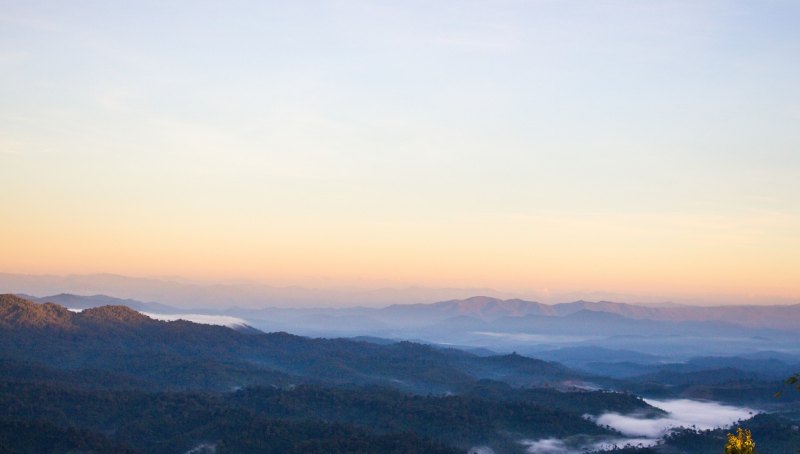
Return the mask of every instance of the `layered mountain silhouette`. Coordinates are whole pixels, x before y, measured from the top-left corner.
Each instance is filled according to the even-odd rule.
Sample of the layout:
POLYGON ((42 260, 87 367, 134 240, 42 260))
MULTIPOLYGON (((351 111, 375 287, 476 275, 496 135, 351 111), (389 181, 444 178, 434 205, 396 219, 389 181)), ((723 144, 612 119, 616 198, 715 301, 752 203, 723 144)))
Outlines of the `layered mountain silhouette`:
POLYGON ((186 452, 199 447, 224 452, 463 452, 478 442, 515 446, 517 437, 564 436, 575 433, 616 438, 622 434, 593 424, 582 416, 585 412, 624 411, 659 413, 636 396, 622 394, 565 392, 590 376, 558 364, 517 355, 476 356, 462 351, 404 342, 378 344, 344 339, 313 339, 280 332, 245 334, 231 328, 183 321, 158 321, 125 306, 103 306, 76 312, 53 303, 37 303, 12 295, 0 295, 0 406, 5 410, 0 419, 0 439, 15 452, 32 445, 43 451, 127 451, 131 447, 147 452, 186 452))
POLYGON ((431 304, 392 305, 382 310, 381 312, 400 315, 414 314, 437 315, 443 317, 470 316, 488 320, 501 317, 535 315, 558 315, 551 306, 540 303, 518 299, 511 299, 505 300, 484 296, 476 296, 467 299, 443 301, 431 304))
POLYGON ((41 298, 24 294, 16 295, 27 300, 42 303, 51 302, 72 309, 85 309, 103 306, 125 306, 140 312, 149 312, 154 313, 169 314, 185 312, 187 310, 152 302, 143 302, 132 299, 125 299, 104 295, 80 295, 65 293, 61 293, 41 298))
MULTIPOLYGON (((298 452, 338 453, 351 452, 456 453, 489 446, 494 452, 525 453, 524 440, 565 439, 578 452, 598 441, 617 442, 624 434, 585 417, 609 412, 647 418, 665 415, 631 392, 663 398, 698 398, 764 405, 781 383, 774 375, 793 370, 792 365, 761 354, 746 358, 702 358, 680 363, 664 363, 661 357, 626 351, 575 347, 542 353, 550 359, 570 355, 583 371, 520 354, 494 354, 486 349, 474 354, 458 349, 366 337, 361 340, 310 338, 280 332, 247 334, 224 326, 193 323, 185 320, 161 321, 123 305, 107 305, 76 311, 43 299, 37 302, 11 295, 0 295, 0 443, 9 452, 298 452), (589 390, 593 385, 627 392, 589 390), (612 372, 616 378, 598 376, 600 370, 612 372), (764 368, 779 368, 777 373, 764 374, 764 368)), ((499 301, 482 298, 434 304, 431 328, 512 325, 559 332, 569 325, 585 331, 603 325, 614 331, 632 322, 651 330, 672 322, 631 319, 619 314, 581 308, 563 315, 545 315, 523 300, 499 301)), ((757 427, 789 427, 790 421, 774 416, 757 427)), ((783 452, 775 437, 764 437, 766 449, 783 452)), ((346 314, 351 320, 364 316, 362 308, 346 314)), ((61 295, 61 299, 80 304, 82 297, 61 295)), ((117 301, 110 297, 94 297, 93 302, 117 301)), ((717 435, 694 434, 708 441, 717 435)), ((697 322, 698 326, 718 326, 711 322, 697 322)), ((329 322, 338 315, 327 313, 329 322)))
POLYGON ((790 305, 706 306, 679 306, 655 307, 605 301, 596 302, 578 301, 551 305, 517 299, 504 300, 485 296, 477 296, 466 299, 445 301, 431 304, 394 305, 381 310, 389 313, 406 315, 452 317, 464 315, 487 320, 493 320, 505 317, 522 317, 531 315, 548 316, 565 316, 584 311, 608 313, 632 319, 679 322, 692 321, 717 321, 755 328, 800 329, 800 304, 790 305))
MULTIPOLYGON (((275 308, 249 309, 233 307, 213 309, 183 309, 102 295, 88 296, 59 294, 35 299, 38 303, 55 302, 74 309, 97 307, 107 304, 128 306, 162 319, 183 318, 201 323, 213 323, 236 327, 243 332, 289 332, 312 337, 351 337, 360 336, 485 349, 497 352, 517 352, 536 357, 538 352, 566 347, 600 347, 612 350, 629 350, 662 357, 667 361, 678 361, 701 355, 726 355, 734 347, 739 354, 752 354, 765 350, 794 351, 796 326, 800 324, 800 305, 780 306, 693 307, 687 306, 652 307, 621 303, 580 301, 551 305, 517 299, 505 300, 483 296, 425 304, 394 305, 379 309, 359 307, 331 308, 275 308)), ((555 359, 573 364, 574 359, 567 355, 555 359)))
MULTIPOLYGON (((552 305, 519 299, 502 299, 485 296, 475 296, 469 298, 443 301, 434 303, 397 304, 378 309, 361 307, 281 309, 276 308, 246 309, 233 307, 212 310, 199 308, 193 310, 199 313, 225 313, 255 316, 262 314, 293 314, 299 319, 305 317, 311 322, 328 323, 332 320, 352 324, 369 317, 373 323, 390 325, 392 321, 406 322, 417 325, 463 316, 485 321, 530 316, 562 317, 585 311, 614 314, 628 319, 676 322, 721 322, 752 328, 763 328, 785 330, 800 329, 800 304, 788 305, 700 306, 687 306, 671 305, 660 307, 605 301, 577 301, 552 305)), ((43 297, 37 297, 20 294, 22 298, 41 303, 50 302, 74 309, 83 309, 108 305, 117 305, 129 307, 138 311, 163 314, 176 314, 185 313, 187 309, 157 303, 117 298, 105 295, 86 296, 71 294, 59 294, 43 297)))
POLYGON ((38 304, 12 295, 0 295, 0 351, 2 357, 21 361, 38 362, 72 370, 85 368, 100 369, 121 374, 133 374, 140 378, 149 374, 158 382, 167 374, 174 374, 172 382, 177 387, 192 387, 197 378, 196 371, 180 369, 189 362, 203 369, 205 383, 214 383, 218 388, 236 387, 252 384, 284 383, 292 380, 318 382, 378 384, 412 390, 453 390, 479 379, 490 378, 517 384, 556 383, 569 379, 581 379, 584 375, 557 364, 520 356, 481 357, 460 351, 404 342, 383 345, 340 339, 313 339, 282 333, 245 334, 227 327, 192 323, 181 320, 168 322, 155 320, 124 306, 106 306, 74 312, 53 303, 38 304))

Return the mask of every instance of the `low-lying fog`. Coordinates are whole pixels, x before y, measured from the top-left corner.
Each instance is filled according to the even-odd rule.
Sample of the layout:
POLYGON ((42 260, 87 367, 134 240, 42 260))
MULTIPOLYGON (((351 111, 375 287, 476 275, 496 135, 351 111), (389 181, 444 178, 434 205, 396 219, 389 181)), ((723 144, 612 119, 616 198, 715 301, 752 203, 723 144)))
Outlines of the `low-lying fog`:
POLYGON ((237 317, 220 315, 190 314, 163 314, 142 312, 144 315, 157 320, 167 321, 184 320, 201 324, 218 325, 232 327, 244 326, 248 323, 243 319, 237 317))
POLYGON ((737 421, 750 418, 759 411, 745 407, 738 407, 716 403, 684 399, 663 401, 651 399, 644 399, 648 404, 666 411, 668 415, 658 418, 647 418, 634 415, 623 415, 615 413, 607 413, 592 418, 597 424, 610 426, 624 434, 626 438, 587 441, 579 438, 563 439, 550 438, 537 440, 524 440, 522 443, 528 446, 528 452, 539 454, 576 454, 590 450, 607 449, 616 446, 632 445, 652 446, 672 430, 681 427, 688 427, 703 430, 730 426, 737 421))
MULTIPOLYGON (((232 316, 199 314, 190 313, 182 314, 165 314, 145 312, 140 312, 144 315, 156 320, 167 321, 184 320, 201 324, 225 326, 233 328, 243 326, 247 326, 248 322, 241 318, 232 316)), ((75 312, 81 312, 85 309, 70 308, 66 308, 70 311, 75 312)))
POLYGON ((741 419, 748 419, 758 411, 745 407, 737 407, 711 402, 707 402, 684 399, 663 401, 650 399, 644 399, 648 404, 661 409, 669 414, 665 417, 654 419, 645 419, 630 415, 622 415, 614 413, 606 413, 596 419, 598 424, 611 426, 628 436, 658 438, 664 435, 671 429, 678 427, 693 427, 700 430, 705 430, 720 427, 728 426, 741 419))

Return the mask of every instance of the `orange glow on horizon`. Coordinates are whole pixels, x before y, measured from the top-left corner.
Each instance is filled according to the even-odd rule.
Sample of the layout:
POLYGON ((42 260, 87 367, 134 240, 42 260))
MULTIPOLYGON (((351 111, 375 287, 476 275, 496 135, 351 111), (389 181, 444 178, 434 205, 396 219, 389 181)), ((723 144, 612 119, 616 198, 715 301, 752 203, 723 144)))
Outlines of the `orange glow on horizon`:
POLYGON ((153 221, 139 223, 86 222, 70 226, 51 222, 7 222, 2 226, 0 271, 31 274, 77 274, 103 272, 142 276, 177 275, 206 280, 247 279, 270 283, 313 286, 329 284, 367 286, 377 283, 439 287, 488 287, 506 292, 546 288, 558 291, 599 290, 635 294, 764 294, 794 297, 800 294, 797 257, 782 252, 768 235, 747 233, 747 228, 727 231, 712 218, 688 220, 646 216, 588 217, 554 218, 520 218, 468 223, 380 223, 329 222, 324 228, 290 223, 250 225, 232 222, 227 225, 193 222, 166 225, 153 221))

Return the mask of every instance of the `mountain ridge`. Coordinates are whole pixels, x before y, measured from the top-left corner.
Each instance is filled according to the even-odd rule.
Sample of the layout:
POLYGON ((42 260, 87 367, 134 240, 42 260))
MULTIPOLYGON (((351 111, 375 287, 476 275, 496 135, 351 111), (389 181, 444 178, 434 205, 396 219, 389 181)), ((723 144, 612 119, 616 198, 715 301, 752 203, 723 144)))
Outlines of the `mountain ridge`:
POLYGON ((117 305, 89 308, 79 312, 74 312, 60 305, 48 302, 39 304, 10 294, 1 294, 0 299, 0 324, 7 327, 16 328, 37 328, 74 330, 82 326, 97 324, 138 325, 150 323, 157 323, 159 322, 126 306, 117 305))
POLYGON ((533 315, 560 317, 568 316, 583 311, 608 313, 635 320, 650 320, 672 322, 724 322, 752 328, 793 329, 800 329, 800 304, 786 305, 686 306, 655 307, 607 301, 594 302, 581 300, 567 303, 547 304, 517 299, 504 300, 485 296, 479 296, 460 300, 451 300, 429 304, 395 305, 382 309, 397 312, 407 312, 428 310, 439 315, 447 314, 451 316, 465 315, 487 320, 505 317, 523 317, 533 315))
POLYGON ((12 295, 0 295, 0 357, 53 364, 69 369, 105 368, 114 373, 128 373, 150 367, 148 363, 163 363, 163 374, 176 374, 187 383, 193 383, 199 378, 188 369, 176 364, 187 362, 209 368, 207 380, 222 388, 254 384, 267 385, 260 376, 286 381, 291 375, 310 382, 371 383, 413 390, 445 392, 483 378, 491 378, 521 385, 552 382, 585 377, 586 373, 573 371, 559 364, 528 357, 520 357, 512 363, 498 359, 473 355, 460 350, 437 347, 404 341, 386 345, 373 344, 345 339, 316 339, 284 333, 245 334, 224 326, 198 324, 183 320, 171 321, 154 320, 127 307, 107 306, 76 313, 51 303, 37 304, 12 295))
POLYGON ((800 329, 800 304, 784 305, 678 306, 658 307, 608 301, 591 301, 579 300, 571 302, 548 304, 516 298, 504 299, 481 295, 460 299, 454 299, 429 303, 394 304, 381 308, 351 307, 325 308, 279 308, 267 307, 260 309, 199 309, 195 310, 170 306, 154 302, 147 303, 132 299, 123 299, 105 295, 86 296, 64 293, 39 298, 19 293, 22 298, 41 303, 54 302, 70 308, 83 309, 105 305, 123 305, 139 311, 166 314, 179 314, 191 311, 203 314, 231 314, 288 313, 307 314, 316 313, 332 316, 350 315, 354 317, 383 316, 385 320, 374 320, 375 324, 395 320, 401 323, 421 324, 439 322, 451 317, 464 316, 486 321, 534 315, 552 317, 563 317, 585 310, 614 314, 634 320, 650 320, 674 322, 697 322, 720 321, 750 328, 800 329))

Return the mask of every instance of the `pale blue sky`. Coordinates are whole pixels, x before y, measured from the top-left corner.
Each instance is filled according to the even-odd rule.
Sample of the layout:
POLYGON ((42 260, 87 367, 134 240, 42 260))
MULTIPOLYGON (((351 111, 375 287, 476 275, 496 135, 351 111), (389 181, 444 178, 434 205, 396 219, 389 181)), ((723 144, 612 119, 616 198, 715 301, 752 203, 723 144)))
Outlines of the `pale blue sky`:
MULTIPOLYGON (((578 285, 581 279, 618 290, 649 284, 707 290, 700 275, 626 283, 622 269, 612 276, 579 267, 573 280, 521 265, 540 251, 555 263, 564 257, 557 244, 605 242, 600 251, 587 250, 587 258, 609 258, 611 250, 626 247, 626 236, 594 237, 596 230, 639 229, 638 251, 625 259, 627 271, 636 256, 647 266, 666 257, 663 250, 648 252, 646 245, 670 240, 687 251, 674 262, 675 271, 692 265, 709 236, 729 238, 709 253, 721 253, 709 265, 732 260, 797 265, 800 246, 800 2, 790 1, 653 1, 220 2, 2 1, 0 7, 0 178, 5 183, 0 205, 32 223, 53 222, 80 238, 92 236, 98 223, 106 223, 117 239, 167 244, 188 228, 211 229, 184 245, 204 248, 207 242, 258 243, 256 235, 281 235, 313 226, 300 241, 330 251, 365 237, 371 252, 351 251, 352 277, 380 280, 418 281, 411 258, 370 275, 379 250, 392 262, 393 243, 425 247, 449 242, 447 231, 462 229, 463 236, 435 253, 455 255, 470 244, 477 260, 487 261, 519 250, 506 282, 476 268, 441 278, 442 283, 507 286, 517 289, 578 285), (526 242, 525 235, 545 237, 542 244, 526 242), (497 236, 520 235, 505 245, 497 236), (503 226, 516 222, 522 225, 515 233, 503 226), (144 223, 140 233, 129 229, 131 223, 144 223)), ((147 260, 124 250, 85 257, 62 246, 63 257, 41 271, 68 272, 69 260, 88 259, 87 271, 146 272, 145 268, 124 265, 147 260)), ((292 254, 261 243, 254 251, 225 258, 232 261, 249 258, 239 275, 271 280, 269 257, 292 254)), ((346 281, 349 276, 320 263, 279 278, 288 280, 332 275, 346 281)), ((800 296, 792 274, 750 290, 800 296)), ((71 242, 72 236, 44 231, 8 242, 71 242)), ((178 261, 155 272, 214 275, 213 269, 182 269, 178 261)), ((6 271, 37 271, 37 263, 2 262, 6 271)), ((748 273, 748 268, 722 273, 729 280, 748 273)), ((24 230, 21 220, 5 238, 24 230)), ((195 259, 214 261, 219 251, 195 259)), ((331 264, 345 252, 330 252, 331 264)))

